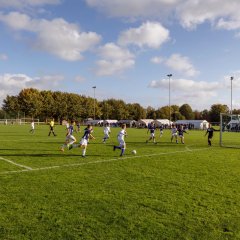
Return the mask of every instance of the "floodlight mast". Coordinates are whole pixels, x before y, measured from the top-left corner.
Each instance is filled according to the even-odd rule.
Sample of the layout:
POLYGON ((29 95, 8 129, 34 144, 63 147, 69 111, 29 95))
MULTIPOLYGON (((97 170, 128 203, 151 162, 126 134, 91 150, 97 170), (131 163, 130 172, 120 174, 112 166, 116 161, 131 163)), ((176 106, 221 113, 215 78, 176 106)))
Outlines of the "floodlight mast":
POLYGON ((172 74, 168 74, 167 76, 169 79, 169 129, 171 125, 171 80, 172 74))
POLYGON ((232 82, 234 78, 233 76, 230 77, 231 85, 231 105, 230 114, 232 114, 232 82))

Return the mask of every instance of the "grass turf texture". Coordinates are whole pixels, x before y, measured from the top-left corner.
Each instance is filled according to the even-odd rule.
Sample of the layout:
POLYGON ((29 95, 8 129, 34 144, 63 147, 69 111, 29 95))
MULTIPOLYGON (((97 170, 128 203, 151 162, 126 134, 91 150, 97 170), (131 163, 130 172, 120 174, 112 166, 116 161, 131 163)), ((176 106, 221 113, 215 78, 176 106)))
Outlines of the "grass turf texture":
MULTIPOLYGON (((56 126, 57 137, 48 136, 48 126, 36 126, 35 134, 29 134, 29 126, 14 126, 0 126, 0 185, 0 239, 134 239, 240 239, 240 158, 239 149, 227 148, 219 148, 218 143, 218 132, 214 132, 213 147, 208 147, 206 138, 203 131, 192 131, 185 135, 185 145, 170 143, 170 130, 165 130, 161 140, 157 131, 157 138, 158 144, 144 143, 149 137, 146 129, 128 129, 127 146, 126 154, 123 158, 119 158, 120 150, 112 151, 113 144, 117 144, 116 137, 119 128, 112 128, 111 137, 106 144, 102 144, 103 128, 94 128, 94 135, 97 140, 91 140, 87 150, 87 158, 82 158, 80 149, 67 150, 63 153, 59 151, 60 147, 65 139, 65 131, 63 126, 56 126), (137 155, 130 154, 133 149, 137 149, 137 155)), ((82 133, 75 134, 79 140, 82 133)))

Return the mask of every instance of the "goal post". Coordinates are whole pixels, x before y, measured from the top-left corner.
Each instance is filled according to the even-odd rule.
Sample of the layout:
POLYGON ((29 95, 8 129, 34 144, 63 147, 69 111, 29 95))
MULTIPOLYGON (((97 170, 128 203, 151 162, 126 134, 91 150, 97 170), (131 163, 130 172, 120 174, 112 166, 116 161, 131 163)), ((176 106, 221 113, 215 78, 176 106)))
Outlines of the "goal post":
POLYGON ((240 148, 240 115, 236 114, 231 114, 221 113, 220 116, 220 146, 225 147, 227 147, 240 148))

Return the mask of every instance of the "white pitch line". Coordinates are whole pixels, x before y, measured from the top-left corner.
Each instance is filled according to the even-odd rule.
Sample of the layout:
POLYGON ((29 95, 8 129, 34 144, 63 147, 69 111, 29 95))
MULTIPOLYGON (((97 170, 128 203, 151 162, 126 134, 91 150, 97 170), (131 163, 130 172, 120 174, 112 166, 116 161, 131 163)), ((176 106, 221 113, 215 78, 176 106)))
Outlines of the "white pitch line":
POLYGON ((19 167, 23 168, 29 171, 33 169, 32 168, 21 164, 16 163, 8 159, 7 159, 0 157, 0 160, 2 160, 9 163, 13 165, 15 165, 19 167))
MULTIPOLYGON (((80 166, 86 165, 103 163, 117 161, 123 161, 127 159, 139 158, 156 156, 165 155, 167 155, 179 153, 198 151, 204 150, 210 148, 203 148, 199 149, 195 149, 191 150, 190 149, 182 151, 167 152, 163 153, 153 154, 143 155, 124 157, 115 158, 111 159, 94 161, 90 162, 86 162, 70 164, 57 165, 48 167, 34 168, 27 167, 25 166, 25 169, 19 170, 10 171, 0 172, 1 175, 4 174, 18 173, 34 171, 49 170, 59 168, 64 168, 80 166)), ((19 165, 23 167, 24 167, 23 165, 19 165)), ((0 159, 2 159, 1 156, 0 159)))

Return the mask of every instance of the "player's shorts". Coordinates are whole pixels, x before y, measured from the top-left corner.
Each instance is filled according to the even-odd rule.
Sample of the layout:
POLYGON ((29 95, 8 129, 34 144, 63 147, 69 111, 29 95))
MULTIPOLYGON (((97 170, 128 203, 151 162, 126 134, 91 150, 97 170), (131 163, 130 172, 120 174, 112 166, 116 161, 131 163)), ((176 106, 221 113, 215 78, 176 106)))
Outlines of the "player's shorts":
POLYGON ((177 136, 177 133, 172 133, 173 138, 175 136, 177 136))
POLYGON ((183 135, 179 135, 180 139, 181 138, 185 137, 183 135))
POLYGON ((66 137, 66 141, 71 141, 69 140, 76 141, 76 139, 73 135, 69 135, 66 137))
POLYGON ((80 142, 80 145, 87 146, 88 144, 88 140, 83 138, 82 138, 80 142))
POLYGON ((109 138, 109 134, 104 134, 104 138, 108 139, 109 138))
POLYGON ((121 147, 125 147, 125 145, 126 145, 124 140, 120 139, 118 139, 119 143, 120 148, 121 147))
POLYGON ((155 137, 155 133, 151 133, 150 137, 151 135, 151 138, 154 138, 155 137))

